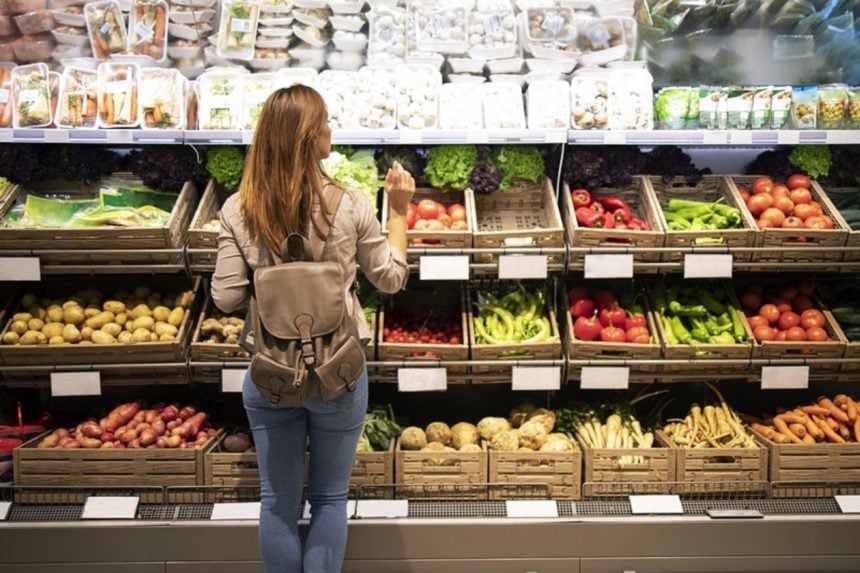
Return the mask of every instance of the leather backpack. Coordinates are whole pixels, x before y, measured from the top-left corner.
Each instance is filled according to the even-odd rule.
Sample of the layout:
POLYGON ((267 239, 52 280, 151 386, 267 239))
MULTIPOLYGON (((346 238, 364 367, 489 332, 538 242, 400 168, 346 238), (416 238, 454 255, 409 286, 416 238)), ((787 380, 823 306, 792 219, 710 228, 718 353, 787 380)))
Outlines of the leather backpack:
MULTIPOLYGON (((338 262, 321 261, 321 256, 332 227, 320 216, 316 222, 324 238, 318 237, 311 224, 309 239, 297 234, 289 235, 282 244, 280 256, 272 254, 276 264, 256 269, 253 274, 252 293, 246 325, 253 337, 253 356, 250 367, 251 380, 272 405, 300 407, 311 397, 318 396, 325 401, 331 401, 347 391, 353 391, 364 368, 365 355, 360 343, 357 327, 347 312, 346 299, 348 295, 343 270, 338 262), (291 252, 303 253, 301 257, 290 256, 291 252)), ((344 190, 332 184, 324 188, 325 205, 333 220, 344 194, 344 190)))

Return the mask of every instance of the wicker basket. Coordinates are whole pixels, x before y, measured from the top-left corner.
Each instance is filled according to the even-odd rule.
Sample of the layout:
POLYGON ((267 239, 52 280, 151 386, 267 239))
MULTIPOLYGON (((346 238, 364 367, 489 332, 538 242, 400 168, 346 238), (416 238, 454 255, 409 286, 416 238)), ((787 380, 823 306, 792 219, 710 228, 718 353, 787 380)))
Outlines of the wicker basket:
MULTIPOLYGON (((592 248, 628 246, 642 249, 663 247, 665 239, 665 231, 647 192, 644 178, 636 176, 628 186, 621 188, 600 188, 591 195, 598 197, 613 195, 625 200, 636 216, 645 221, 652 227, 652 231, 640 231, 590 228, 581 226, 577 221, 570 188, 566 183, 562 195, 563 211, 569 244, 576 248, 594 247, 592 248)), ((634 256, 634 266, 638 263, 656 263, 660 261, 661 252, 636 252, 634 256)), ((585 254, 573 253, 569 262, 572 268, 580 271, 584 266, 585 254)), ((644 272, 656 272, 657 266, 644 268, 644 272)))
MULTIPOLYGON (((66 250, 80 252, 39 254, 42 262, 56 265, 90 263, 105 265, 115 263, 118 274, 123 272, 122 264, 181 264, 183 260, 182 253, 171 254, 146 252, 167 249, 180 249, 184 246, 187 231, 197 197, 197 191, 192 183, 187 182, 180 191, 165 227, 128 227, 114 226, 59 229, 24 229, 0 228, 0 249, 12 249, 61 251, 66 250), (139 252, 103 254, 99 251, 132 249, 139 252)), ((75 199, 91 198, 96 188, 77 182, 55 181, 28 185, 29 190, 50 195, 59 194, 75 199)), ((0 201, 0 219, 6 218, 22 194, 28 192, 22 186, 10 186, 0 201)), ((103 181, 142 187, 142 182, 129 173, 115 173, 103 181)))
MULTIPOLYGON (((690 185, 684 178, 677 178, 669 183, 664 183, 661 177, 649 176, 644 178, 648 193, 658 214, 661 226, 666 231, 665 247, 692 248, 699 246, 703 248, 714 248, 713 240, 718 239, 725 247, 754 247, 756 225, 743 204, 742 198, 729 179, 723 176, 706 175, 695 185, 690 185), (680 199, 700 201, 716 201, 722 199, 724 204, 740 209, 742 227, 737 229, 694 231, 675 231, 670 229, 666 220, 663 209, 671 199, 680 199)), ((684 253, 666 252, 662 260, 668 262, 678 262, 684 259, 684 253)), ((733 258, 738 261, 748 261, 751 257, 750 253, 738 253, 733 258)))
POLYGON ((574 440, 571 438, 574 449, 568 452, 531 452, 521 451, 509 452, 489 450, 489 478, 490 484, 489 499, 542 498, 548 493, 545 487, 538 487, 538 484, 548 484, 550 496, 554 499, 581 500, 582 463, 582 453, 574 440), (497 484, 511 485, 510 489, 503 486, 494 487, 497 484))
MULTIPOLYGON (((821 267, 812 267, 817 271, 838 271, 843 255, 841 248, 845 245, 848 235, 848 230, 837 210, 826 196, 818 183, 813 180, 810 189, 814 200, 819 202, 825 214, 833 219, 836 228, 819 230, 809 229, 797 229, 767 228, 758 230, 756 242, 757 249, 752 258, 752 262, 790 262, 794 270, 798 270, 805 263, 833 262, 833 266, 821 267), (830 247, 827 251, 804 252, 806 247, 830 247), (791 251, 779 251, 773 249, 791 247, 791 251)), ((738 185, 749 187, 758 176, 732 176, 728 179, 736 192, 738 185)), ((751 217, 745 205, 742 210, 751 217)))
MULTIPOLYGON (((860 247, 860 230, 853 230, 846 222, 840 211, 835 205, 839 203, 841 198, 848 196, 858 197, 860 201, 860 188, 828 188, 825 193, 827 197, 834 206, 834 213, 833 217, 839 227, 846 229, 847 234, 846 247, 860 247)), ((860 251, 846 251, 842 260, 845 262, 855 262, 860 261, 860 251)))
POLYGON ((232 193, 212 178, 207 184, 200 201, 191 221, 188 233, 188 248, 193 249, 210 249, 211 253, 189 253, 189 261, 193 268, 214 268, 217 254, 217 244, 218 230, 205 230, 204 226, 209 222, 218 218, 221 206, 232 193))
MULTIPOLYGON (((544 178, 539 188, 501 191, 485 195, 474 195, 475 210, 474 245, 477 248, 529 247, 548 248, 563 248, 565 232, 552 183, 548 178, 544 178)), ((565 256, 561 253, 548 255, 547 262, 551 265, 563 265, 565 256)), ((482 254, 475 257, 476 263, 494 263, 497 259, 496 255, 482 254)))
POLYGON ((481 452, 455 452, 413 451, 403 450, 398 438, 395 454, 395 470, 396 494, 397 498, 430 499, 486 500, 488 496, 488 453, 484 445, 481 452))
POLYGON ((639 494, 670 494, 675 474, 675 451, 669 448, 661 447, 623 449, 591 448, 577 435, 584 461, 583 480, 583 496, 587 498, 592 497, 607 496, 616 497, 620 495, 639 494), (642 463, 630 463, 623 459, 635 456, 642 458, 642 463))

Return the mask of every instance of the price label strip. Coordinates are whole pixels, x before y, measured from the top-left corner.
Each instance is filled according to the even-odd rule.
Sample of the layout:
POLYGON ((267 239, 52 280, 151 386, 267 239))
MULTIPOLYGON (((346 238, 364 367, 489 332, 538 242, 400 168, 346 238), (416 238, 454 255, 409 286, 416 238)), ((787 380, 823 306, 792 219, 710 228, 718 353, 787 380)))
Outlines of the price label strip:
POLYGON ((209 520, 258 520, 260 516, 261 502, 241 502, 237 503, 215 503, 209 520))
POLYGON ((356 507, 356 513, 357 517, 370 519, 377 518, 395 518, 408 517, 408 500, 358 500, 356 507))
POLYGON ((137 509, 139 502, 139 497, 135 496, 89 496, 86 501, 80 519, 118 520, 116 519, 134 519, 136 515, 137 509))
POLYGON ((0 521, 6 520, 10 511, 12 504, 11 502, 0 502, 0 521))
POLYGON ((36 257, 0 257, 0 281, 41 281, 41 274, 40 259, 36 257))
POLYGON ((809 366, 763 366, 761 373, 761 389, 807 389, 809 385, 809 366))
POLYGON ((631 507, 631 512, 635 515, 668 515, 683 514, 683 509, 679 495, 630 495, 629 500, 631 507))
POLYGON ((498 273, 500 279, 545 279, 548 273, 547 268, 547 256, 543 255, 500 255, 498 273))
POLYGON ((506 506, 506 516, 510 518, 554 518, 559 516, 557 502, 553 500, 507 500, 505 504, 506 506))
POLYGON ((446 368, 440 368, 420 367, 418 368, 402 368, 398 369, 398 390, 401 392, 412 392, 443 391, 447 390, 447 372, 446 368))
POLYGON ((630 371, 629 367, 591 367, 587 366, 582 368, 581 381, 581 388, 592 390, 621 389, 629 389, 629 377, 630 371))
POLYGON ((730 254, 691 254, 687 253, 684 259, 684 279, 703 278, 732 278, 733 266, 733 256, 730 254))
POLYGON ((584 278, 586 279, 633 278, 633 254, 586 254, 584 260, 584 278))
POLYGON ((764 515, 757 510, 741 509, 710 509, 705 512, 711 519, 763 519, 764 515))
POLYGON ((836 495, 834 498, 840 509, 843 514, 856 514, 860 513, 860 495, 836 495))
POLYGON ((469 280, 469 260, 468 256, 420 256, 420 280, 469 280))
POLYGON ((82 396, 96 396, 101 395, 100 372, 94 371, 89 372, 54 372, 50 374, 51 394, 55 397, 82 396))
MULTIPOLYGON (((356 504, 356 500, 347 500, 346 512, 347 518, 352 518, 355 514, 356 504)), ((302 518, 306 520, 311 519, 311 508, 310 503, 306 501, 303 508, 302 518)))
POLYGON ((517 391, 526 391, 543 390, 552 391, 559 390, 561 385, 561 373, 559 367, 544 367, 514 366, 512 369, 512 390, 517 391))
POLYGON ((246 371, 245 369, 230 368, 222 370, 221 374, 222 392, 227 393, 241 393, 242 391, 246 371))

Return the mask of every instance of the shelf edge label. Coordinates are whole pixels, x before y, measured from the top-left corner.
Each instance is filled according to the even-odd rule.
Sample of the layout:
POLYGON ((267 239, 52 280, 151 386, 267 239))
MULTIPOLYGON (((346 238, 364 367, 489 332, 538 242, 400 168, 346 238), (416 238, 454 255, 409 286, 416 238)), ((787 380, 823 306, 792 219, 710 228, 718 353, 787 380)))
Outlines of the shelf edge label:
POLYGON ((214 503, 210 517, 210 520, 257 520, 260 516, 261 502, 238 502, 236 503, 214 503))
POLYGON ((237 368, 226 368, 221 370, 221 390, 225 393, 241 393, 242 391, 246 370, 237 368))
POLYGON ((840 509, 843 514, 856 514, 860 513, 860 495, 835 495, 834 498, 840 509))
POLYGON ((809 366, 763 366, 761 372, 761 389, 808 389, 809 383, 809 366))
POLYGON ((89 496, 86 501, 81 515, 81 519, 103 519, 107 520, 122 519, 134 519, 136 515, 139 502, 139 497, 135 496, 89 496))
POLYGON ((631 508, 631 512, 635 515, 676 514, 684 514, 683 509, 679 495, 630 495, 629 500, 631 508))
POLYGON ((684 259, 684 279, 703 278, 732 278, 733 268, 733 255, 729 254, 694 254, 686 253, 684 259))
POLYGON ((0 281, 41 281, 41 272, 40 259, 37 257, 0 257, 0 281))
POLYGON ((469 257, 464 255, 458 255, 454 256, 420 256, 420 280, 469 280, 469 257))
MULTIPOLYGON (((356 500, 351 499, 347 500, 346 511, 346 515, 348 519, 353 517, 355 514, 356 504, 356 500)), ((302 519, 308 520, 311 519, 311 509, 310 502, 306 501, 304 502, 302 514, 302 519)))
POLYGON ((633 278, 633 254, 586 254, 584 258, 584 279, 593 279, 628 278, 633 278))
POLYGON ((561 385, 561 373, 559 367, 531 366, 514 366, 512 369, 512 390, 517 391, 531 391, 538 390, 555 391, 560 389, 561 385))
POLYGON ((6 520, 10 511, 12 504, 11 502, 0 502, 0 521, 6 520))
POLYGON ((443 391, 447 390, 447 368, 415 367, 417 368, 399 368, 397 372, 398 380, 398 392, 412 392, 443 391))
POLYGON ((101 395, 101 387, 100 372, 96 371, 88 371, 86 372, 52 372, 50 375, 51 395, 55 397, 84 396, 96 396, 101 395))
POLYGON ((356 516, 360 518, 395 518, 408 517, 408 500, 358 500, 356 504, 356 516))
POLYGON ((498 271, 499 279, 546 279, 548 274, 547 266, 548 266, 547 256, 543 255, 499 255, 498 271))
POLYGON ((557 502, 554 500, 508 500, 505 502, 506 508, 506 516, 510 518, 554 518, 559 516, 557 502))
POLYGON ((630 367, 625 367, 583 366, 580 385, 581 389, 592 390, 621 389, 629 389, 629 383, 630 367))

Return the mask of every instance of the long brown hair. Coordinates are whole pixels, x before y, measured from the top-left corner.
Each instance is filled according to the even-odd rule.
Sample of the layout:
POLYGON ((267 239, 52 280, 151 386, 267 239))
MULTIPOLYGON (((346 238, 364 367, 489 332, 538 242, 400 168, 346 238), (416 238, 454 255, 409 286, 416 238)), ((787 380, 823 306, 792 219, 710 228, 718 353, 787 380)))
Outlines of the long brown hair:
MULTIPOLYGON (((257 244, 266 246, 276 254, 281 253, 281 244, 287 236, 293 233, 305 234, 311 219, 311 213, 314 197, 319 201, 321 213, 330 225, 331 220, 322 200, 327 178, 322 168, 316 138, 327 120, 325 101, 314 89, 301 85, 278 89, 268 97, 262 109, 253 142, 248 151, 242 180, 239 187, 239 201, 245 224, 251 236, 257 244)), ((320 235, 320 231, 314 221, 314 230, 320 235)))

